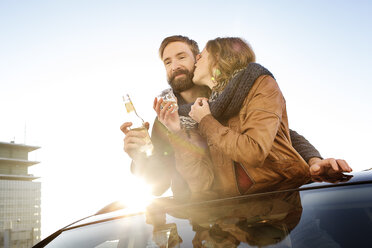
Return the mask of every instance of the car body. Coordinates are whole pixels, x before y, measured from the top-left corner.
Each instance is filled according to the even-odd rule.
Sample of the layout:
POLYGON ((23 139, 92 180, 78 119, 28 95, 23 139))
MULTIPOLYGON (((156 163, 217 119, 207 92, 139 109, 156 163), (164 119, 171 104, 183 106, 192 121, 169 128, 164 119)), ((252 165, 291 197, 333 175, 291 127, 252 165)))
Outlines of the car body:
POLYGON ((89 247, 102 248, 125 247, 318 247, 372 247, 372 170, 348 174, 340 174, 326 179, 322 178, 316 180, 330 182, 314 182, 308 183, 298 188, 236 197, 224 199, 216 199, 193 202, 180 202, 170 197, 157 199, 143 211, 135 211, 125 208, 112 211, 106 209, 115 208, 115 204, 103 210, 98 214, 86 218, 65 227, 38 243, 34 248, 45 247, 51 248, 60 247, 89 247))

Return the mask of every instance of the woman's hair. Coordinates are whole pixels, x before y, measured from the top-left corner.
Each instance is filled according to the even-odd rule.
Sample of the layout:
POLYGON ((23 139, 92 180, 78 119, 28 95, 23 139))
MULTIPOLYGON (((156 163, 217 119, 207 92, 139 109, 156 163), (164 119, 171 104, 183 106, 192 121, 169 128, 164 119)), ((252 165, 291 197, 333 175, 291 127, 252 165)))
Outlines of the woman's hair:
POLYGON ((159 55, 161 59, 163 58, 163 54, 165 47, 171 43, 176 42, 182 42, 188 45, 194 56, 196 57, 196 55, 200 53, 199 50, 199 48, 197 42, 185 36, 177 35, 173 35, 175 36, 170 36, 165 38, 162 42, 159 49, 159 55))
POLYGON ((217 82, 216 87, 215 85, 214 90, 219 91, 223 90, 228 82, 229 78, 233 75, 235 71, 243 69, 250 63, 255 61, 255 55, 252 49, 248 43, 242 39, 237 37, 230 37, 220 38, 220 37, 213 40, 207 41, 206 48, 209 54, 210 63, 209 65, 209 69, 211 73, 217 82), (217 69, 220 71, 218 73, 214 73, 213 69, 217 69))

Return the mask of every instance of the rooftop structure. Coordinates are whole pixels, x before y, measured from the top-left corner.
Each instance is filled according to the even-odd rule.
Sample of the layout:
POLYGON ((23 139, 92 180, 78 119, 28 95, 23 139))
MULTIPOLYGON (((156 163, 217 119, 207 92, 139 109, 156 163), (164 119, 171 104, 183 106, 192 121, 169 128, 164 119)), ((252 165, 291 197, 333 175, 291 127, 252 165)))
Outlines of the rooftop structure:
POLYGON ((0 142, 0 247, 8 248, 19 247, 30 247, 35 244, 40 240, 40 211, 41 183, 32 181, 38 178, 28 173, 28 167, 40 163, 37 161, 29 161, 29 153, 41 147, 14 143, 0 142))

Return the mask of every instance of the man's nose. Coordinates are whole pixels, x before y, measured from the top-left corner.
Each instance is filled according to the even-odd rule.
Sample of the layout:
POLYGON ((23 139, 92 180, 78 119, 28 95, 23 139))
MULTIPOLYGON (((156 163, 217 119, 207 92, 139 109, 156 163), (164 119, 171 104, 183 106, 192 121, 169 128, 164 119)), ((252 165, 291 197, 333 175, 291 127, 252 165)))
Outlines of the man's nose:
POLYGON ((172 71, 175 71, 179 69, 180 68, 180 64, 179 63, 175 61, 175 62, 172 63, 172 71))

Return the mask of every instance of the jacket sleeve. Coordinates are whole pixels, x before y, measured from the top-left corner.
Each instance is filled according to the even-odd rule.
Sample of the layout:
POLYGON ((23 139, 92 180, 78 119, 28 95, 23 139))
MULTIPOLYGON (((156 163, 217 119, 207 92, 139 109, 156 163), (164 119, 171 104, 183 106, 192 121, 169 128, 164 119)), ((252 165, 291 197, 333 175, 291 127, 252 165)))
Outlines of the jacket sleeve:
POLYGON ((166 128, 156 119, 154 122, 152 130, 151 138, 154 148, 153 155, 149 157, 142 156, 141 158, 135 161, 132 161, 131 168, 131 172, 135 175, 143 178, 152 188, 152 193, 157 196, 161 195, 170 187, 172 178, 175 169, 174 162, 175 164, 174 154, 173 150, 168 140, 166 128))
POLYGON ((262 80, 254 82, 259 85, 248 95, 253 94, 250 99, 246 98, 239 114, 239 132, 234 130, 219 123, 212 115, 208 115, 203 118, 199 124, 199 128, 202 135, 206 137, 210 146, 214 146, 220 151, 233 160, 241 163, 246 166, 252 167, 257 167, 262 165, 270 151, 279 128, 282 116, 283 109, 285 106, 285 101, 275 80, 271 77, 265 76, 262 80))
POLYGON ((192 193, 203 192, 209 190, 212 184, 214 177, 209 151, 206 141, 197 131, 197 129, 182 129, 176 133, 169 133, 169 139, 174 150, 176 163, 176 168, 178 172, 186 181, 192 193))
POLYGON ((319 152, 306 138, 299 134, 295 131, 290 129, 290 136, 292 144, 292 145, 295 149, 307 163, 308 163, 311 158, 313 157, 317 157, 322 159, 322 157, 319 152))

